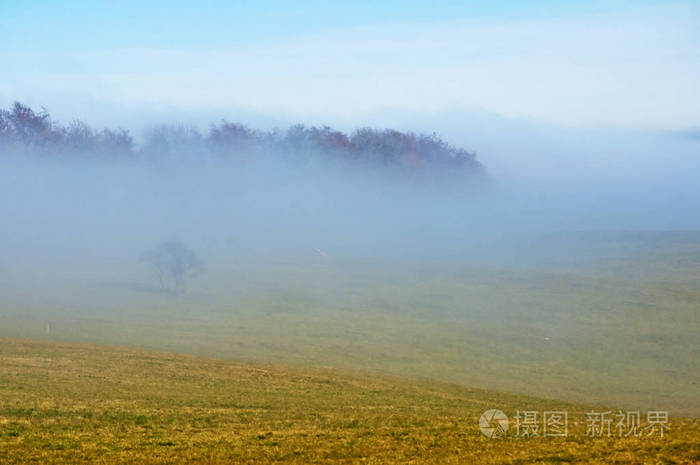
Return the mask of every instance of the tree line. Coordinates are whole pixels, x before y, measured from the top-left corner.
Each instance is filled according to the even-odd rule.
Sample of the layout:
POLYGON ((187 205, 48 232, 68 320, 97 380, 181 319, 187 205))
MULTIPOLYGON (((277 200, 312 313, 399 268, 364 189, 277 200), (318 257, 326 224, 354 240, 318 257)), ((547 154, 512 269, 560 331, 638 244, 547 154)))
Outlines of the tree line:
POLYGON ((367 162, 376 165, 422 171, 442 169, 472 174, 481 173, 482 167, 474 153, 447 143, 435 134, 419 134, 388 129, 360 128, 349 134, 324 126, 320 127, 295 125, 283 130, 278 129, 266 131, 252 129, 242 124, 225 121, 212 125, 205 134, 193 127, 174 125, 157 126, 148 131, 142 145, 138 148, 128 130, 104 128, 100 131, 77 119, 65 126, 53 120, 44 107, 39 112, 17 101, 9 109, 0 110, 0 152, 21 154, 36 153, 56 156, 65 155, 81 155, 89 157, 130 157, 189 154, 210 154, 233 157, 251 157, 270 155, 302 158, 312 154, 343 161, 367 162))

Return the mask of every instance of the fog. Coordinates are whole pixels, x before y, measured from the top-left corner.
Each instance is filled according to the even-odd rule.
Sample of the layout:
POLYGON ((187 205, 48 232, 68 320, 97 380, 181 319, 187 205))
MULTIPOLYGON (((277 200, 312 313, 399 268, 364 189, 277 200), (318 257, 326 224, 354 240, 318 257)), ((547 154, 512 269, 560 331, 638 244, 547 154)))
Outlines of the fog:
MULTIPOLYGON (((668 408, 697 412, 693 389, 678 373, 693 373, 694 359, 677 357, 697 348, 697 309, 692 296, 698 284, 697 266, 700 188, 694 177, 698 172, 697 139, 676 134, 554 128, 501 121, 497 126, 474 126, 437 118, 434 126, 450 145, 474 150, 484 169, 471 171, 351 161, 315 152, 218 153, 182 142, 164 148, 142 142, 129 156, 43 151, 6 152, 0 159, 0 328, 3 336, 125 345, 250 361, 296 363, 388 372, 579 401, 604 401, 647 407, 663 397, 668 408), (192 251, 204 266, 196 276, 185 275, 182 290, 143 257, 175 242, 192 251), (653 386, 638 391, 648 370, 663 371, 653 386), (580 388, 576 380, 594 378, 601 388, 580 388), (554 375, 548 379, 525 368, 538 365, 554 375), (587 360, 600 364, 591 372, 587 360)), ((402 130, 417 130, 417 121, 397 121, 402 130)))
POLYGON ((687 0, 486 2, 416 1, 360 2, 11 2, 0 0, 0 191, 0 463, 44 463, 348 463, 529 462, 699 463, 700 441, 700 2, 687 0))
POLYGON ((475 260, 502 259, 507 244, 548 232, 596 230, 690 230, 699 228, 700 189, 695 178, 700 166, 697 140, 674 135, 588 132, 573 134, 564 130, 557 136, 537 134, 528 140, 524 132, 505 134, 501 140, 476 139, 477 156, 485 166, 485 175, 473 177, 444 174, 413 176, 365 165, 352 168, 315 156, 293 161, 283 153, 251 160, 181 152, 170 154, 147 153, 134 160, 88 160, 83 157, 5 156, 0 162, 0 204, 4 269, 11 263, 54 258, 68 267, 75 260, 130 259, 160 240, 179 238, 209 257, 285 259, 312 257, 322 250, 330 258, 385 258, 409 260, 475 260))

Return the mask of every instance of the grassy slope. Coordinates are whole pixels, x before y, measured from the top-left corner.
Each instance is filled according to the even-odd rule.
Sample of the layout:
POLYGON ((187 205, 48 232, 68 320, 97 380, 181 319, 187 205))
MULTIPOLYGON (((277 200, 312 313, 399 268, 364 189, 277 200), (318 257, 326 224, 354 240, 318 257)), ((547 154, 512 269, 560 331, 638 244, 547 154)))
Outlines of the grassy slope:
POLYGON ((17 264, 0 269, 0 337, 28 338, 123 345, 238 360, 332 367, 439 380, 475 387, 578 402, 600 402, 615 408, 666 409, 677 415, 700 416, 700 233, 622 233, 615 235, 567 235, 522 248, 532 255, 523 265, 493 266, 372 262, 345 262, 334 259, 300 262, 249 262, 210 253, 207 274, 191 282, 190 293, 182 297, 169 296, 152 287, 152 276, 129 256, 113 262, 17 264))
MULTIPOLYGON (((193 283, 191 295, 178 298, 123 285, 104 285, 90 275, 59 285, 56 293, 33 287, 20 291, 24 282, 35 286, 36 279, 24 278, 0 288, 0 336, 116 344, 240 360, 329 366, 435 379, 472 386, 580 402, 602 402, 617 408, 663 408, 684 415, 700 416, 700 290, 697 261, 692 272, 677 276, 654 272, 654 280, 630 279, 617 272, 608 275, 582 276, 559 271, 509 271, 441 266, 428 267, 337 263, 298 265, 270 264, 218 267, 212 263, 206 276, 193 283), (53 324, 47 335, 46 322, 53 324)), ((112 279, 133 275, 133 270, 114 267, 112 279)), ((148 282, 148 275, 134 280, 148 282)))
POLYGON ((0 464, 47 463, 260 463, 279 461, 291 463, 408 463, 676 463, 695 463, 700 460, 700 420, 672 418, 671 429, 664 438, 586 438, 583 417, 587 407, 418 380, 345 371, 272 365, 254 365, 150 351, 75 344, 0 339, 0 464), (517 409, 542 411, 556 409, 569 410, 571 430, 569 438, 505 438, 494 440, 483 437, 476 428, 479 415, 488 408, 500 408, 511 416, 517 409))

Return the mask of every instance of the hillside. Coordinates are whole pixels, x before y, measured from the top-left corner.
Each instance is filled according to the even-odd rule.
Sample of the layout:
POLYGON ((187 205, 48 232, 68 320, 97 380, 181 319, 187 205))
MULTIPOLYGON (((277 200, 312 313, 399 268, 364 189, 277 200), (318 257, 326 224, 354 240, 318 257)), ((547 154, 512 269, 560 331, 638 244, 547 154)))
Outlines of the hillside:
POLYGON ((172 296, 157 289, 153 278, 132 256, 104 263, 74 261, 68 269, 49 264, 7 266, 0 276, 0 337, 129 346, 249 362, 320 366, 440 380, 462 385, 581 403, 600 403, 617 408, 662 409, 679 416, 700 416, 699 308, 697 239, 689 245, 676 244, 650 254, 635 250, 628 256, 594 259, 596 250, 578 246, 583 262, 542 264, 529 269, 524 259, 518 268, 440 264, 342 261, 334 258, 304 261, 247 262, 231 256, 208 254, 206 275, 192 281, 185 296, 172 296))
POLYGON ((466 388, 456 385, 330 369, 245 364, 152 351, 89 345, 4 339, 0 343, 0 464, 44 463, 266 463, 270 462, 305 463, 696 463, 700 459, 699 420, 672 418, 665 437, 586 438, 584 416, 590 407, 466 388), (509 433, 505 438, 489 439, 478 431, 478 417, 489 408, 499 408, 511 416, 518 410, 568 410, 570 427, 569 437, 518 438, 509 433))

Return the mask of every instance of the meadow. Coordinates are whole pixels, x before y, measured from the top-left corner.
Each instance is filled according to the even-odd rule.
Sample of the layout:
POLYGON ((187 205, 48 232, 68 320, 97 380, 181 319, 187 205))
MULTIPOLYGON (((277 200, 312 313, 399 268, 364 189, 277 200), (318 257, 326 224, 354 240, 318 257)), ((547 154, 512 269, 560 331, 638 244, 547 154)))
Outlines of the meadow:
POLYGON ((1 276, 0 337, 42 339, 132 346, 248 362, 267 362, 352 369, 451 382, 473 387, 579 402, 598 402, 617 408, 662 408, 678 414, 698 416, 700 407, 700 236, 691 233, 684 235, 647 235, 597 239, 586 236, 584 248, 580 239, 547 240, 551 250, 538 249, 546 263, 519 258, 516 264, 421 263, 394 261, 354 261, 310 255, 306 260, 207 259, 207 273, 189 283, 189 294, 177 297, 158 288, 153 276, 133 259, 104 263, 75 263, 70 270, 46 263, 15 267, 1 276))
POLYGON ((0 339, 0 462, 4 464, 105 463, 163 464, 182 463, 508 463, 512 464, 549 463, 696 463, 700 458, 700 422, 696 419, 672 418, 662 438, 659 432, 621 438, 614 430, 611 436, 593 437, 586 436, 586 415, 592 407, 481 390, 444 383, 332 369, 294 367, 272 364, 249 364, 151 351, 79 344, 0 339), (568 412, 569 431, 567 437, 533 436, 515 436, 512 428, 501 438, 487 438, 478 430, 478 419, 485 410, 498 407, 512 417, 519 410, 568 412))
POLYGON ((352 260, 313 254, 301 259, 250 259, 208 255, 206 273, 188 282, 188 294, 176 295, 159 287, 151 274, 134 259, 75 261, 69 269, 47 259, 5 267, 0 282, 0 463, 259 463, 279 461, 294 463, 698 463, 700 439, 700 235, 686 233, 547 238, 503 262, 453 261, 352 260), (499 408, 511 417, 518 411, 568 410, 572 430, 566 438, 483 437, 478 428, 478 417, 487 409, 499 408), (587 411, 669 411, 671 428, 666 437, 586 437, 585 428, 587 411))

